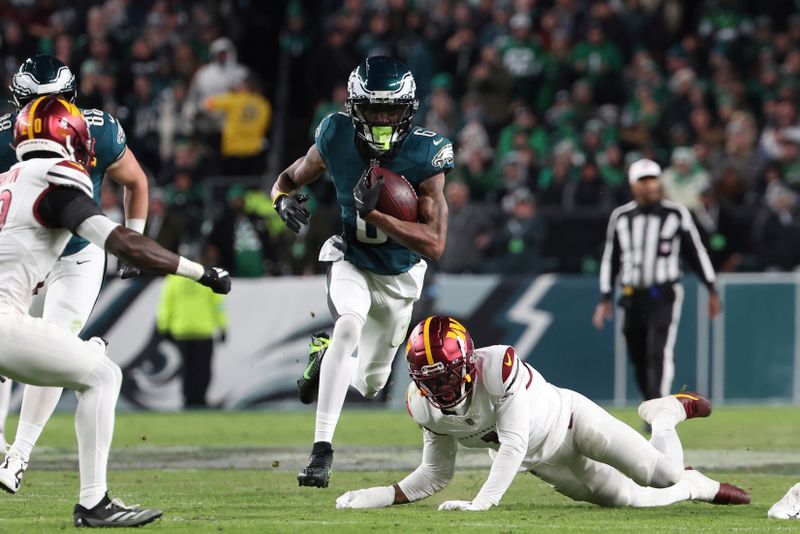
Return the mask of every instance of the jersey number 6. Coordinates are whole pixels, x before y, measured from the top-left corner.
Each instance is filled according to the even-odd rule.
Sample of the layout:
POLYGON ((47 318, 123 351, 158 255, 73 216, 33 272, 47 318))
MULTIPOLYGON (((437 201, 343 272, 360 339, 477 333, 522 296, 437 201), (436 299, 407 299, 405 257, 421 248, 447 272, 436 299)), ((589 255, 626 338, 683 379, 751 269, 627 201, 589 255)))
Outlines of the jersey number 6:
POLYGON ((364 220, 356 213, 356 236, 358 241, 366 244, 375 245, 384 243, 388 240, 388 236, 382 231, 364 220))

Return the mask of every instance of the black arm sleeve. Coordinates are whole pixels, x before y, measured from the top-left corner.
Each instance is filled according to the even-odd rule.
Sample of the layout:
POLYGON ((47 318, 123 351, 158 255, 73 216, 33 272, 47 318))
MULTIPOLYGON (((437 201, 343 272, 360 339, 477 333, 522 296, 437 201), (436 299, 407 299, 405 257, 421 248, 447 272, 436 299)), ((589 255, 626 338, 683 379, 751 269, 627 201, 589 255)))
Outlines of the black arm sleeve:
POLYGON ((66 228, 74 233, 79 225, 88 218, 95 215, 103 215, 102 211, 92 199, 83 192, 75 188, 67 187, 55 187, 48 190, 41 198, 34 209, 39 220, 47 226, 55 228, 66 228))

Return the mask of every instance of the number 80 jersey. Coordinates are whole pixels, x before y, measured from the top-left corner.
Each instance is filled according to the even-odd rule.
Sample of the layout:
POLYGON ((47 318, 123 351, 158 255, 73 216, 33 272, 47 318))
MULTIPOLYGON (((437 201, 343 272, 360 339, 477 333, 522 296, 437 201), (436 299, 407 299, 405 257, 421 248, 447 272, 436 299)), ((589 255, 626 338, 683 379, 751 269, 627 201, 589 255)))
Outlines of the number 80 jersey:
MULTIPOLYGON (((95 142, 95 158, 89 171, 93 186, 93 196, 96 203, 100 204, 101 183, 107 168, 122 157, 126 149, 126 135, 120 123, 110 114, 98 109, 86 109, 80 108, 89 126, 89 131, 95 142)), ((16 150, 12 147, 13 139, 13 124, 17 114, 7 114, 0 117, 0 173, 5 172, 17 163, 16 150)), ((63 256, 68 256, 82 250, 89 242, 78 236, 73 236, 64 251, 63 256)))
MULTIPOLYGON (((359 217, 356 210, 352 191, 370 163, 361 157, 355 142, 355 132, 350 115, 340 112, 329 115, 322 120, 316 131, 315 142, 337 191, 337 200, 340 205, 344 239, 346 246, 345 258, 359 268, 381 275, 396 275, 407 271, 419 261, 420 257, 417 253, 405 247, 359 217)), ((427 179, 436 174, 449 172, 454 166, 453 148, 450 140, 434 132, 414 126, 406 137, 396 155, 390 160, 380 164, 402 175, 416 188, 427 179)))

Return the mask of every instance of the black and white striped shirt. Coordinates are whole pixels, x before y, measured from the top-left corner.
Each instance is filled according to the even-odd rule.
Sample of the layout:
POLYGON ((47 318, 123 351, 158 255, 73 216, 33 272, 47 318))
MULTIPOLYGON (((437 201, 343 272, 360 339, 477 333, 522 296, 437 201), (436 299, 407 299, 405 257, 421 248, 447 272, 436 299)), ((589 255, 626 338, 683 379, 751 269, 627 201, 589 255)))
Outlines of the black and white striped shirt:
POLYGON ((674 202, 664 200, 653 206, 642 208, 635 202, 630 202, 614 210, 610 217, 600 271, 600 288, 603 298, 610 298, 615 280, 619 273, 623 286, 641 289, 678 282, 681 277, 681 256, 687 261, 708 287, 712 290, 715 279, 714 269, 690 214, 687 208, 674 202))

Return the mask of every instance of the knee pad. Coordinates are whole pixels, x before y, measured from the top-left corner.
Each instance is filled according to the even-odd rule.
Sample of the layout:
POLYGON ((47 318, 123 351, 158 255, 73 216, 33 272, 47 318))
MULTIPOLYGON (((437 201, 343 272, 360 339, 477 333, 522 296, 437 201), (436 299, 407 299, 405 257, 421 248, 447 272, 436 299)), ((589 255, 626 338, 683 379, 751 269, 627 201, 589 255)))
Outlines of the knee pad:
POLYGON ((106 357, 103 357, 97 364, 91 372, 92 379, 89 384, 89 385, 93 387, 110 385, 118 389, 122 383, 122 372, 119 366, 106 357))
POLYGON ((354 314, 347 313, 342 315, 336 320, 332 336, 333 339, 339 342, 353 345, 357 344, 360 338, 362 329, 364 324, 361 318, 354 314))

